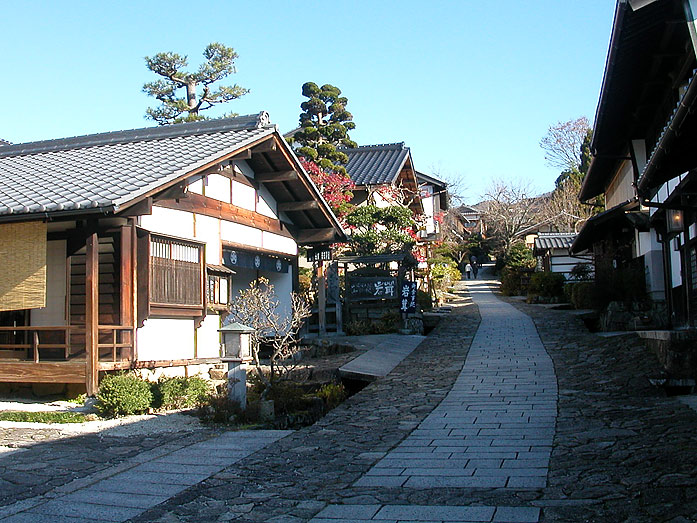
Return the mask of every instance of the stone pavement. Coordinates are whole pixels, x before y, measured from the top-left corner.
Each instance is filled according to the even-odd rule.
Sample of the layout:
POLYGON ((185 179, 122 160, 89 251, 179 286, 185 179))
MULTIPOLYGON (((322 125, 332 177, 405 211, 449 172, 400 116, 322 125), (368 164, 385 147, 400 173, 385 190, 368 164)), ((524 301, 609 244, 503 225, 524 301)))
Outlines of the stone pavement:
POLYGON ((56 488, 44 495, 26 499, 0 509, 0 520, 9 523, 20 523, 40 521, 65 522, 121 522, 132 518, 248 456, 254 452, 287 435, 291 431, 239 431, 230 432, 183 447, 164 445, 150 451, 141 453, 115 466, 56 488))

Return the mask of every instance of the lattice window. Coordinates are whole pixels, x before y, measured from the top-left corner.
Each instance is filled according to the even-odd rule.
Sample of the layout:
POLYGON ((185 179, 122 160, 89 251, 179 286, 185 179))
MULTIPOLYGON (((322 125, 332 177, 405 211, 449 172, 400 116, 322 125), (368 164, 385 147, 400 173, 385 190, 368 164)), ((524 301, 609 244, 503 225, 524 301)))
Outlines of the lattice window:
POLYGON ((150 241, 151 264, 150 269, 150 302, 155 305, 174 306, 195 306, 199 307, 203 305, 203 245, 179 239, 152 235, 150 241))

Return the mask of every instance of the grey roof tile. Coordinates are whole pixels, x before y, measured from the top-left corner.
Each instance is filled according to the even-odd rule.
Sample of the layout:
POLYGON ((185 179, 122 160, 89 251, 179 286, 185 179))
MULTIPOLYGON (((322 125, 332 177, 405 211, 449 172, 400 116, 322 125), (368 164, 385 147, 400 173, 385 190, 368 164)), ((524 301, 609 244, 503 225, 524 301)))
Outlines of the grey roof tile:
POLYGON ((534 244, 535 250, 554 249, 569 249, 577 235, 574 233, 542 233, 535 238, 534 244))
POLYGON ((123 205, 139 196, 264 136, 273 134, 275 128, 269 125, 266 112, 258 115, 116 132, 14 145, 3 145, 0 149, 0 215, 22 214, 61 210, 66 211, 123 205))
POLYGON ((398 176, 409 154, 409 148, 405 146, 403 141, 399 143, 362 146, 355 148, 340 148, 341 151, 348 155, 349 160, 346 166, 347 172, 356 185, 371 185, 388 184, 394 182, 398 176))

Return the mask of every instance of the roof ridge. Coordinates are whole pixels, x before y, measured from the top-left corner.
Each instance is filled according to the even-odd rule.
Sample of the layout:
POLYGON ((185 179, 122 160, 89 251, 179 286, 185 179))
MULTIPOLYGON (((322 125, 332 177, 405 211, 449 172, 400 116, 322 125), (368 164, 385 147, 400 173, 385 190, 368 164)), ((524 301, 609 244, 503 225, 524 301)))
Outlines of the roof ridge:
POLYGON ((339 147, 338 149, 344 151, 365 151, 386 149, 390 148, 394 148, 409 149, 405 146, 405 142, 400 142, 380 144, 363 145, 352 148, 339 147))
POLYGON ((262 111, 256 114, 227 118, 222 118, 154 127, 149 127, 127 130, 106 132, 79 136, 0 146, 0 157, 15 156, 83 148, 87 147, 154 140, 234 130, 252 130, 272 126, 267 111, 262 111))

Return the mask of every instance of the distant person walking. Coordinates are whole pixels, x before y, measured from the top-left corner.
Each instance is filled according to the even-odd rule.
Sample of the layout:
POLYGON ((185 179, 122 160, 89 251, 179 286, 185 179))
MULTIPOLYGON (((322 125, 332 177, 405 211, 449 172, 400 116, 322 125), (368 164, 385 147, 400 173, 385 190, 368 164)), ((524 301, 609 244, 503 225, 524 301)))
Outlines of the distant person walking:
POLYGON ((474 279, 476 279, 478 273, 479 267, 476 261, 472 261, 471 265, 472 267, 472 271, 474 279))
POLYGON ((472 269, 472 265, 469 263, 467 263, 465 267, 465 271, 467 278, 467 279, 471 279, 472 269))

